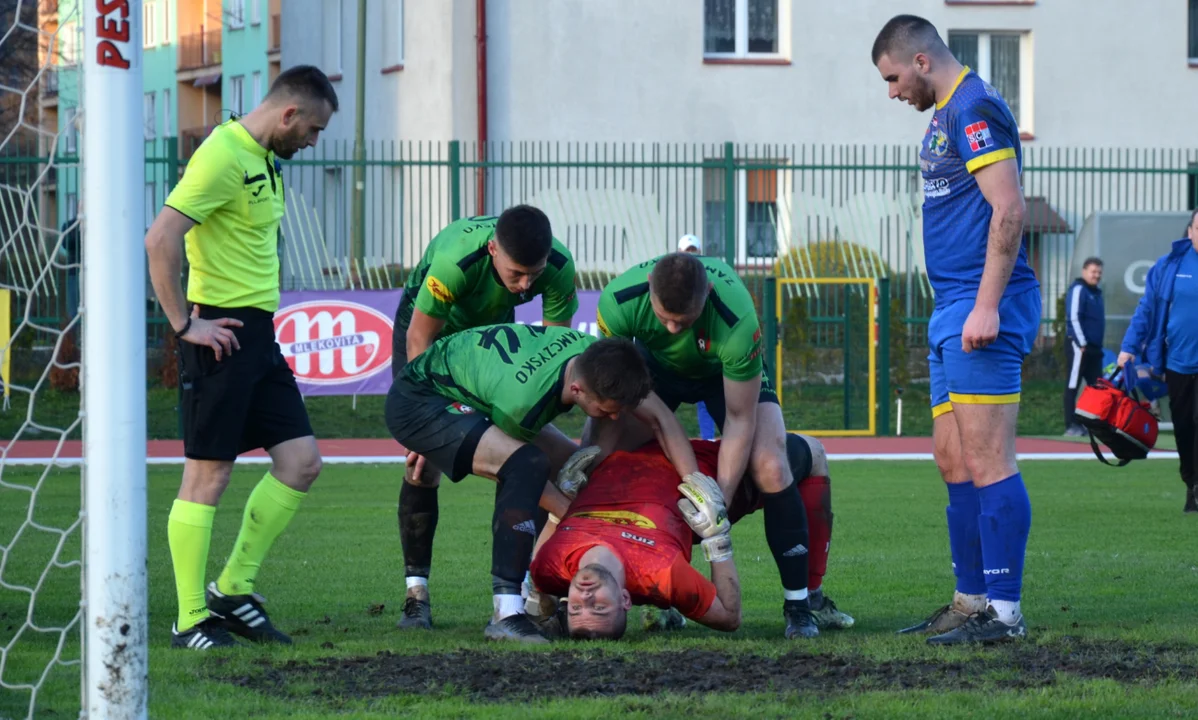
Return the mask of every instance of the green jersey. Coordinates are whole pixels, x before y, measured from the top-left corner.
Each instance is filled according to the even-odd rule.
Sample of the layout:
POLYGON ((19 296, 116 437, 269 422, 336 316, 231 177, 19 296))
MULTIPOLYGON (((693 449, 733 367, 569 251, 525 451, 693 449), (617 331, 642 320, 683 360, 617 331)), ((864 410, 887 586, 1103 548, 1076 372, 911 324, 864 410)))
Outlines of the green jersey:
POLYGON ((543 427, 571 408, 562 403, 566 364, 597 340, 594 336, 564 327, 545 327, 512 323, 477 327, 437 340, 423 353, 405 367, 402 378, 486 414, 497 427, 512 437, 527 442, 531 441, 543 427))
POLYGON ((656 318, 651 305, 648 278, 660 257, 635 266, 610 282, 603 290, 598 303, 598 327, 603 336, 615 336, 635 339, 643 344, 659 364, 683 378, 704 379, 721 375, 735 381, 747 381, 761 376, 763 367, 760 323, 751 295, 733 269, 721 260, 709 257, 699 257, 713 286, 699 318, 689 329, 674 335, 656 318))
POLYGON ((434 237, 417 266, 409 276, 396 318, 398 325, 409 327, 414 308, 447 322, 438 337, 444 337, 461 330, 484 325, 514 321, 514 308, 531 300, 537 295, 543 295, 543 317, 546 322, 570 323, 578 307, 575 285, 575 266, 569 250, 555 238, 552 243, 545 271, 525 294, 516 294, 509 292, 497 275, 487 245, 494 236, 497 217, 472 217, 453 222, 434 237))

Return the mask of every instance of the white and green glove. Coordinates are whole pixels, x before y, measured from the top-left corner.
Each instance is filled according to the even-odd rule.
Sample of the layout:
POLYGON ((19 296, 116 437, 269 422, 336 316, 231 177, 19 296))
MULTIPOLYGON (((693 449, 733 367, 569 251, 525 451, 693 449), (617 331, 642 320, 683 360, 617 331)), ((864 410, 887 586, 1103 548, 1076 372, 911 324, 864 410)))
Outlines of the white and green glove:
POLYGON ((599 446, 588 446, 573 453, 560 470, 558 475, 556 484, 559 490, 571 500, 575 499, 577 495, 586 485, 589 481, 589 474, 592 464, 601 451, 599 446))
POLYGON ((700 538, 709 538, 729 531, 730 527, 722 491, 714 480, 699 473, 693 473, 677 488, 683 496, 677 504, 687 523, 700 538), (697 476, 703 480, 691 482, 697 476))

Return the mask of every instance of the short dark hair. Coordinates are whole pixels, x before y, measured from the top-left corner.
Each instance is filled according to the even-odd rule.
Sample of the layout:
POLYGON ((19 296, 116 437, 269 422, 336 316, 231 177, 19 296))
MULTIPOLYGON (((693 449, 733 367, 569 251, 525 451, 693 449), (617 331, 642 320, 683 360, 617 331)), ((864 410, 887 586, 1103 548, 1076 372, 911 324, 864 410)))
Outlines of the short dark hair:
POLYGON ((336 92, 326 74, 317 67, 310 65, 298 65, 281 72, 271 85, 267 98, 285 98, 300 97, 313 100, 325 100, 334 112, 340 108, 336 92))
POLYGON ((507 209, 499 217, 496 224, 495 237, 499 245, 510 258, 522 266, 534 266, 545 261, 551 251, 553 238, 551 224, 545 213, 536 207, 522 204, 507 209))
POLYGON ((1088 267, 1092 265, 1096 265, 1103 268, 1103 262, 1099 257, 1092 256, 1085 259, 1083 263, 1083 269, 1088 267))
POLYGON ((705 297, 709 283, 705 267, 700 259, 692 254, 679 251, 663 256, 653 268, 649 278, 650 289, 664 310, 670 313, 683 314, 691 312, 705 297))
POLYGON ((624 338, 605 338, 595 342, 577 357, 575 371, 588 389, 602 400, 613 400, 628 408, 636 407, 648 396, 652 389, 651 377, 644 359, 632 341, 624 338))
POLYGON ((884 54, 897 61, 905 61, 921 52, 935 56, 942 56, 948 49, 931 22, 919 16, 904 14, 895 16, 886 23, 877 36, 872 48, 872 61, 875 66, 884 54))

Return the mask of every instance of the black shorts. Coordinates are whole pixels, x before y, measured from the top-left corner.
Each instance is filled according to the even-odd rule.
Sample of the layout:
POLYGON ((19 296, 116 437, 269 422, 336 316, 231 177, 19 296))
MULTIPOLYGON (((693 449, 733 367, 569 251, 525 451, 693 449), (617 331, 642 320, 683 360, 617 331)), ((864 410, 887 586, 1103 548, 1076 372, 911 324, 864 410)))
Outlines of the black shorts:
POLYGON ((456 483, 472 472, 474 455, 481 437, 492 423, 490 419, 476 410, 399 377, 395 380, 388 394, 385 406, 385 420, 390 433, 407 451, 418 452, 456 483))
MULTIPOLYGON (((754 481, 751 475, 747 473, 734 494, 727 508, 729 521, 734 524, 744 517, 760 510, 763 506, 763 494, 754 481)), ((800 440, 794 446, 796 452, 792 458, 788 452, 788 459, 792 464, 791 471, 796 483, 809 476, 813 466, 813 458, 810 447, 807 442, 793 433, 789 433, 800 440)))
MULTIPOLYGON (((643 344, 636 341, 636 346, 644 358, 650 370, 654 391, 673 412, 683 403, 696 404, 704 401, 708 412, 722 434, 726 411, 723 377, 719 375, 702 379, 684 378, 659 364, 643 344)), ((777 394, 773 388, 768 369, 763 361, 762 383, 759 395, 759 404, 765 403, 780 404, 777 394)))
POLYGON ((261 448, 267 450, 284 441, 313 435, 308 415, 293 373, 283 356, 276 340, 272 313, 256 308, 220 308, 200 306, 200 318, 209 319, 226 317, 241 320, 244 326, 232 329, 241 347, 218 362, 211 348, 180 341, 179 346, 182 421, 185 457, 192 459, 230 461, 246 451, 261 448))

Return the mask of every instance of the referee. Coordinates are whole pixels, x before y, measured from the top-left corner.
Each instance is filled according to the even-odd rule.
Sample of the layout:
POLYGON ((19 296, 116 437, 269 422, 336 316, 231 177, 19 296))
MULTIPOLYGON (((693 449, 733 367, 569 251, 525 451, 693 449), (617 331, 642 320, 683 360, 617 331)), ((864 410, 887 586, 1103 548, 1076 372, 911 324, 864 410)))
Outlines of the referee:
POLYGON ((194 154, 145 238, 153 288, 179 342, 182 367, 180 378, 185 460, 182 484, 168 519, 168 536, 178 599, 178 617, 172 629, 172 647, 200 650, 238 644, 230 632, 254 642, 291 643, 290 638, 273 626, 253 588, 257 573, 272 544, 289 523, 321 469, 320 455, 296 381, 276 342, 272 320, 280 299, 277 239, 285 204, 280 160, 314 144, 338 106, 336 93, 325 74, 313 66, 296 66, 280 74, 261 104, 247 115, 219 124, 194 154), (261 447, 271 456, 271 467, 249 496, 239 534, 222 574, 205 588, 205 572, 216 505, 227 485, 237 455, 261 447), (180 281, 184 246, 190 266, 186 299, 180 281))

